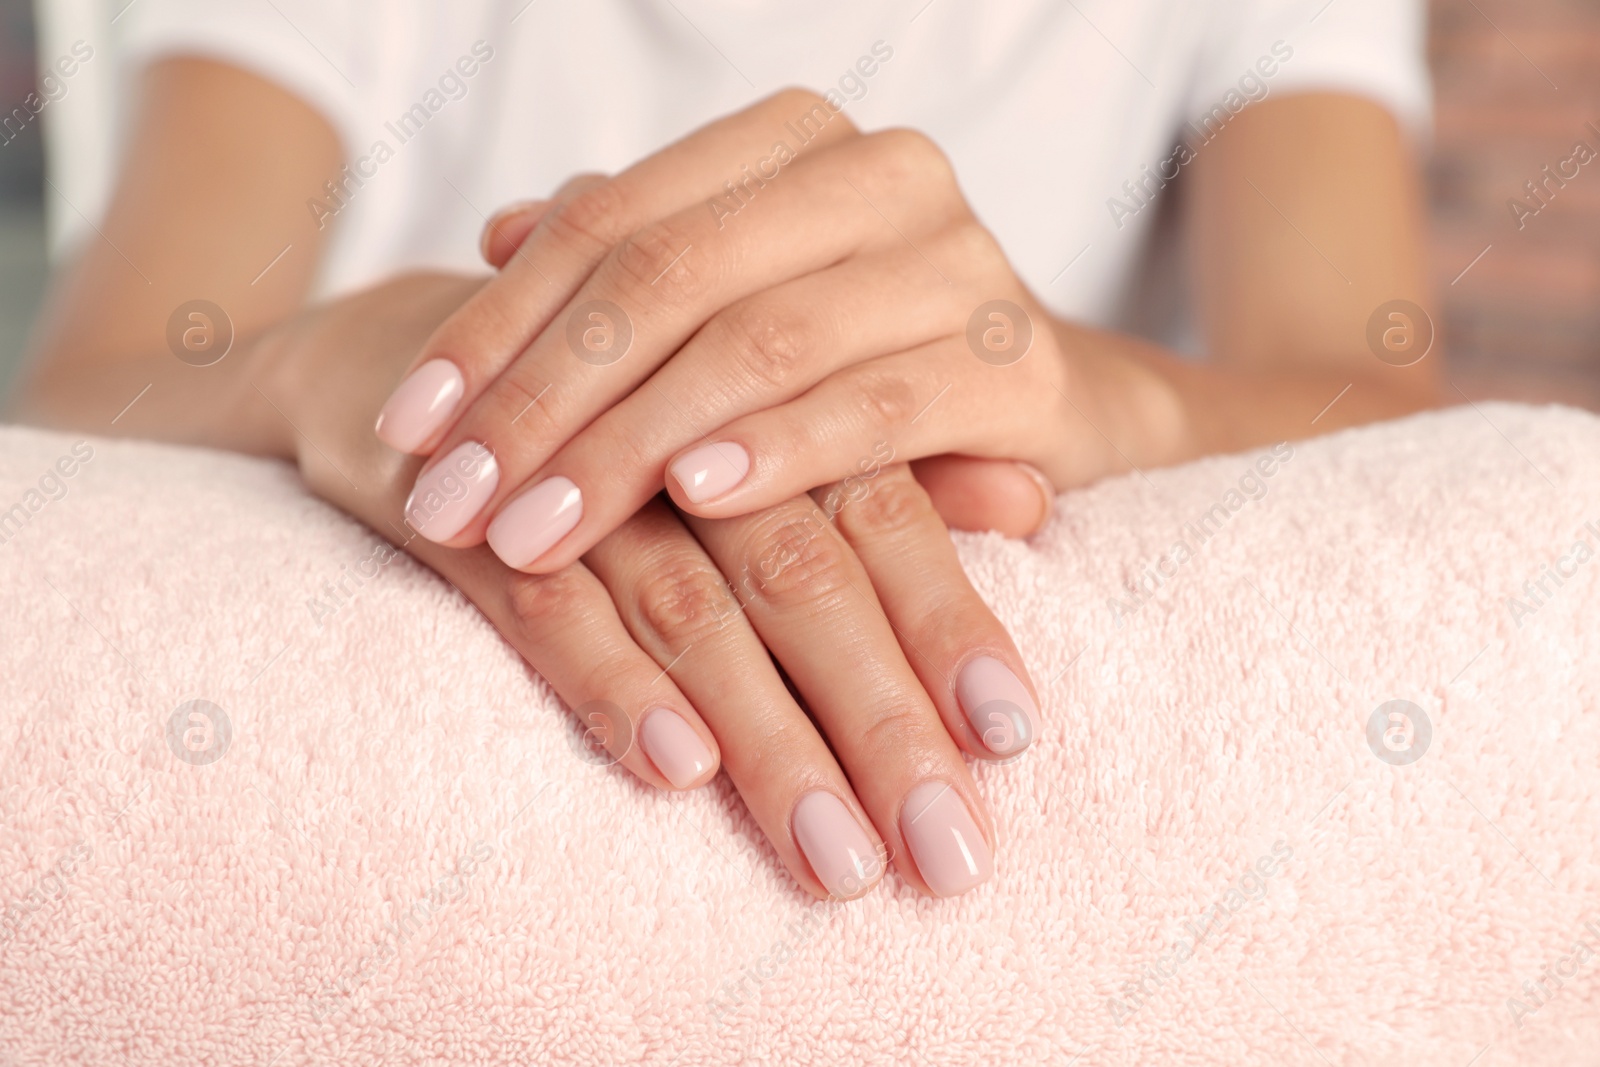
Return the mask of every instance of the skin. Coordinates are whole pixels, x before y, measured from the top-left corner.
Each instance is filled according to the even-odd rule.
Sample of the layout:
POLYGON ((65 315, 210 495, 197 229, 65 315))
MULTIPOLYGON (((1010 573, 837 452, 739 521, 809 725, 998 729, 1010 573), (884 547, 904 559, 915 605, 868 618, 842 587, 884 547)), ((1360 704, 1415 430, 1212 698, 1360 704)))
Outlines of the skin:
POLYGON ((1195 267, 1214 364, 1193 364, 1150 344, 1053 318, 1032 298, 965 202, 947 161, 923 135, 899 129, 862 136, 839 115, 732 218, 707 206, 719 183, 782 136, 784 123, 821 105, 808 94, 791 91, 703 129, 612 179, 586 178, 554 204, 526 205, 492 219, 484 243, 505 269, 429 340, 416 361, 448 360, 463 371, 467 402, 414 451, 439 457, 466 442, 484 442, 500 461, 500 483, 482 513, 444 543, 481 544, 497 513, 543 479, 561 475, 586 490, 578 526, 537 558, 506 561, 534 573, 565 566, 665 485, 682 511, 709 517, 737 516, 846 474, 881 439, 908 459, 953 453, 1027 460, 1062 490, 1114 474, 1292 438, 1428 407, 1436 392, 1436 360, 1393 368, 1368 350, 1367 323, 1377 306, 1398 297, 1426 305, 1415 177, 1395 122, 1377 105, 1335 95, 1288 97, 1252 109, 1195 163, 1195 267), (731 492, 696 502, 669 473, 669 460, 708 442, 744 448, 752 469, 731 492), (634 328, 626 359, 597 369, 572 359, 569 323, 593 300, 621 306, 634 328), (1026 355, 998 367, 976 357, 966 332, 975 308, 997 297, 1013 302, 1036 333, 1026 355), (538 395, 540 419, 512 421, 538 395))
MULTIPOLYGON (((1432 363, 1400 371, 1375 362, 1363 338, 1372 307, 1398 296, 1426 305, 1413 165, 1392 120, 1375 106, 1343 96, 1284 97, 1244 111, 1191 167, 1194 267, 1213 364, 1191 365, 1145 343, 1051 319, 1012 275, 999 248, 973 222, 940 155, 914 133, 861 136, 841 122, 739 219, 727 258, 661 273, 672 295, 624 373, 692 370, 710 400, 696 424, 747 439, 759 475, 728 498, 671 509, 657 496, 666 464, 688 442, 639 430, 616 493, 526 573, 506 567, 480 542, 492 510, 570 451, 600 453, 649 407, 650 381, 599 375, 552 396, 561 415, 526 437, 488 415, 531 394, 510 387, 550 379, 538 340, 581 291, 607 293, 667 259, 705 190, 767 143, 770 115, 816 98, 785 93, 611 178, 579 180, 553 201, 497 217, 486 244, 495 280, 409 275, 317 309, 304 306, 323 240, 303 205, 342 162, 331 129, 312 109, 273 87, 227 66, 177 58, 150 68, 116 196, 101 231, 57 282, 37 334, 40 358, 18 402, 25 418, 97 432, 168 438, 296 460, 313 489, 396 539, 458 586, 573 707, 604 699, 623 708, 627 735, 649 707, 676 709, 714 752, 802 887, 826 895, 795 842, 788 818, 797 797, 817 787, 835 792, 911 884, 927 891, 898 831, 899 804, 915 782, 945 780, 995 840, 961 755, 985 754, 955 705, 951 683, 965 656, 986 651, 1028 678, 1013 644, 961 574, 944 523, 1027 532, 1045 515, 1031 477, 999 458, 1027 460, 1062 488, 1109 474, 1405 413, 1433 402, 1432 363), (373 438, 373 416, 408 367, 444 350, 462 360, 471 402, 429 454, 481 427, 510 471, 490 509, 449 546, 434 546, 401 525, 402 503, 426 457, 402 457, 373 438), (717 323, 754 300, 804 326, 794 309, 819 294, 851 316, 832 325, 859 327, 851 345, 798 344, 785 376, 738 376, 756 350, 717 323), (1035 349, 1011 367, 991 368, 955 345, 980 292, 1013 298, 1036 324, 1035 349), (202 293, 227 309, 237 332, 231 355, 207 369, 183 365, 165 350, 170 310, 202 293), (881 437, 896 445, 869 493, 799 544, 795 526, 881 437), (934 375, 888 386, 893 402, 864 403, 862 368, 925 347, 934 375), (738 599, 728 587, 777 551, 797 563, 738 599), (961 384, 927 420, 909 421, 940 380, 961 384), (847 446, 830 454, 805 435, 819 424, 839 428, 847 446), (808 706, 809 717, 771 662, 774 655, 808 706), (1350 391, 1312 426, 1312 418, 1348 383, 1350 391), (934 291, 928 262, 953 281, 934 291), (909 257, 895 227, 927 254, 909 257), (826 407, 803 406, 829 388, 826 407)), ((616 755, 643 780, 668 785, 635 746, 616 755)))
MULTIPOLYGON (((539 576, 512 571, 483 548, 465 551, 434 546, 404 527, 402 507, 421 462, 381 445, 371 430, 379 407, 425 339, 482 288, 483 280, 432 274, 407 275, 323 306, 305 306, 323 239, 303 206, 341 162, 332 132, 314 110, 266 83, 225 65, 178 58, 150 68, 123 172, 99 237, 56 280, 38 331, 39 357, 16 402, 24 419, 98 433, 163 438, 294 460, 311 489, 390 536, 457 586, 574 709, 602 701, 621 709, 621 720, 601 723, 602 739, 620 764, 658 788, 673 788, 632 740, 645 713, 663 705, 680 714, 711 751, 711 763, 689 788, 725 769, 800 885, 817 896, 829 895, 797 846, 789 818, 798 798, 820 788, 836 795, 909 884, 930 893, 898 830, 901 802, 915 784, 932 778, 947 783, 964 801, 992 846, 993 832, 962 755, 991 758, 956 704, 951 682, 963 658, 986 652, 1028 678, 1016 647, 965 578, 934 500, 899 462, 875 471, 868 494, 828 519, 804 492, 734 521, 691 518, 692 532, 664 502, 649 503, 573 565, 539 576), (227 357, 201 369, 178 361, 166 348, 171 310, 201 293, 227 309, 237 334, 227 357), (789 562, 777 575, 751 582, 747 576, 780 555, 789 562), (261 270, 287 243, 291 248, 269 271, 261 270)), ((941 475, 956 514, 1027 531, 1042 521, 1042 499, 1027 477, 1005 463, 969 472, 954 464, 941 475)), ((887 869, 881 862, 850 894, 869 890, 887 869)))

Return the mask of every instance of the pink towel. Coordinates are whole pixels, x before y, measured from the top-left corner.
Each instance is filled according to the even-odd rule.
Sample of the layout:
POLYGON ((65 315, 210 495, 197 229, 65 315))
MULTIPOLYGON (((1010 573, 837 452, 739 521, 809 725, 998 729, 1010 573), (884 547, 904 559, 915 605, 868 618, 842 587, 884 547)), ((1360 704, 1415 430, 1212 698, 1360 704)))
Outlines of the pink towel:
POLYGON ((964 898, 936 902, 890 878, 861 902, 817 904, 794 888, 724 779, 692 795, 666 796, 584 758, 571 717, 460 595, 367 530, 306 495, 286 466, 204 451, 0 429, 0 660, 7 683, 0 747, 0 1064, 32 1065, 569 1064, 1408 1064, 1593 1064, 1600 1044, 1600 561, 1600 419, 1567 408, 1470 407, 1109 482, 1063 497, 1050 527, 1029 543, 960 535, 962 558, 1015 635, 1046 699, 1043 737, 1020 761, 975 770, 1000 834, 995 878, 964 898))

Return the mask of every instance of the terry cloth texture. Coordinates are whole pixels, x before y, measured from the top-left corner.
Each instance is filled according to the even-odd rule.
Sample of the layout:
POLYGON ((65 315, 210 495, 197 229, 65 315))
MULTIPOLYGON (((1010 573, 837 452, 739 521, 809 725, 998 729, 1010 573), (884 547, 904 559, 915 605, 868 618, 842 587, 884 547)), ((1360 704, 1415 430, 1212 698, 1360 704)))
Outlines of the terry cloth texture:
POLYGON ((0 1063, 11 1065, 744 1064, 1411 1065, 1594 1064, 1600 1037, 1600 419, 1569 409, 1484 404, 1111 481, 1062 497, 1049 527, 1030 542, 958 535, 968 571, 1014 635, 1044 694, 1043 734, 1022 759, 975 770, 1000 836, 993 881, 954 901, 922 898, 893 876, 854 904, 813 903, 780 868, 728 782, 669 797, 588 758, 570 714, 452 587, 306 492, 287 466, 215 452, 0 429, 0 1063))

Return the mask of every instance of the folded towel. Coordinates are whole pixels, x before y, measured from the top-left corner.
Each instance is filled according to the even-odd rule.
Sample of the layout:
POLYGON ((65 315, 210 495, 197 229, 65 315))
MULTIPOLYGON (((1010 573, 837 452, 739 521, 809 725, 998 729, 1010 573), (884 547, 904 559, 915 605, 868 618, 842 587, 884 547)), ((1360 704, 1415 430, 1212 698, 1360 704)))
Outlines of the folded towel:
POLYGON ((1600 561, 1600 419, 1574 410, 1493 404, 1454 410, 1106 482, 1062 497, 1049 527, 1029 542, 958 535, 968 571, 1014 635, 1045 699, 1043 735, 1021 760, 974 771, 999 832, 995 878, 958 900, 925 899, 893 876, 857 903, 814 902, 794 887, 724 778, 690 795, 664 795, 588 758, 571 716, 458 593, 368 530, 307 495, 287 466, 208 451, 0 429, 0 671, 0 1062, 9 1065, 722 1064, 1592 1064, 1600 1043, 1600 561))

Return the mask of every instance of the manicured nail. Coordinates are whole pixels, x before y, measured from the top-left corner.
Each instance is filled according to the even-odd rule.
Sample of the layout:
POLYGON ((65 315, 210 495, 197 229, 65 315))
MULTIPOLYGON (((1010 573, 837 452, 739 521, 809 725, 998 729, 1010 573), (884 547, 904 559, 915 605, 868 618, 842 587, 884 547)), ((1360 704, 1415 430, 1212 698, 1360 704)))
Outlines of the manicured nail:
POLYGON ((575 483, 561 475, 544 480, 503 506, 487 529, 487 541, 498 557, 510 567, 521 568, 542 556, 577 525, 582 515, 582 494, 575 483))
POLYGON ((483 259, 489 260, 490 246, 491 239, 499 230, 505 221, 511 217, 541 206, 546 201, 538 199, 518 201, 505 205, 491 215, 480 235, 480 253, 483 259))
POLYGON ((454 412, 464 394, 464 380, 458 368, 446 359, 433 359, 420 366, 403 380, 383 406, 375 425, 375 432, 381 441, 399 451, 409 453, 417 451, 441 428, 454 412))
POLYGON ((954 688, 959 705, 986 748, 997 756, 1011 756, 1025 749, 1037 734, 1039 715, 1037 707, 1026 686, 1002 661, 990 656, 978 656, 968 662, 958 674, 954 688))
POLYGON ((457 446, 440 461, 422 472, 417 479, 405 509, 406 521, 422 536, 434 542, 444 542, 455 536, 471 522, 491 498, 498 483, 498 467, 493 454, 480 442, 468 441, 457 446))
POLYGON ((684 788, 701 777, 712 764, 711 753, 692 728, 681 716, 666 707, 659 707, 646 713, 639 727, 639 741, 646 755, 660 772, 677 788, 684 788))
POLYGON ((692 503, 700 503, 722 495, 740 483, 750 469, 750 454, 741 446, 732 442, 717 442, 699 446, 684 454, 670 464, 670 471, 692 503))
POLYGON ((1040 516, 1034 528, 1034 533, 1042 528, 1054 512, 1057 496, 1055 488, 1046 475, 1036 467, 1024 462, 1017 462, 1017 466, 1032 479, 1040 491, 1042 504, 1040 516))
POLYGON ((992 853, 961 797, 948 783, 935 780, 921 783, 907 796, 900 819, 902 832, 912 857, 925 882, 936 895, 943 897, 958 895, 985 881, 992 873, 992 853))
POLYGON ((845 900, 861 895, 882 875, 882 864, 873 842, 843 802, 831 793, 819 790, 806 794, 795 805, 792 816, 792 828, 797 842, 815 874, 832 896, 845 900))

